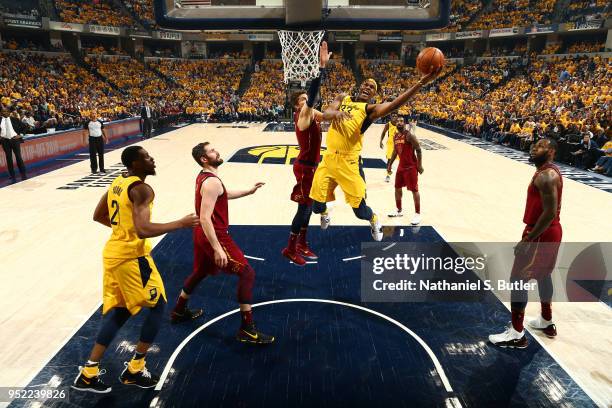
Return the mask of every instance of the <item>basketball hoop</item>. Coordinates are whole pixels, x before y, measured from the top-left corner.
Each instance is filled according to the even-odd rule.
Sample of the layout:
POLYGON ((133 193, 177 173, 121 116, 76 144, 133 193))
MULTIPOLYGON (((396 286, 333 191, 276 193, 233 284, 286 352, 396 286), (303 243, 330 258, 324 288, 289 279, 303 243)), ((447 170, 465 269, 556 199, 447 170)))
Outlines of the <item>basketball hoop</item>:
POLYGON ((294 31, 280 30, 278 33, 282 48, 282 57, 284 68, 284 81, 287 85, 291 80, 296 80, 301 82, 302 87, 305 87, 307 81, 317 76, 319 72, 319 48, 325 31, 294 31))

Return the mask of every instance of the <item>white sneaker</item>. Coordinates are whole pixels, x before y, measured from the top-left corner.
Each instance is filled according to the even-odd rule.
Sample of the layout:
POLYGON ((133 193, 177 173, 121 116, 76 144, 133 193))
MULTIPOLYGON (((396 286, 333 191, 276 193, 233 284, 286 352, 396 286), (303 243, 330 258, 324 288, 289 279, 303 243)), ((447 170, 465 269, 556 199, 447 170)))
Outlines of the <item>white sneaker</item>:
POLYGON ((331 222, 331 218, 328 212, 324 214, 321 214, 320 222, 321 228, 322 229, 324 230, 328 228, 331 222))
POLYGON ((385 178, 385 182, 389 183, 390 181, 390 175, 387 175, 385 178))
POLYGON ((528 319, 527 323, 530 328, 537 330, 541 330, 547 337, 551 338, 556 337, 557 333, 556 327, 553 321, 546 320, 540 315, 536 318, 528 319))
POLYGON ((412 225, 419 225, 421 221, 421 215, 419 213, 415 213, 415 214, 412 219, 411 222, 412 225))
POLYGON ((399 210, 394 211, 396 212, 392 212, 388 214, 388 217, 392 217, 390 218, 397 217, 403 217, 403 215, 401 211, 399 210))
POLYGON ((374 215, 374 223, 371 223, 371 233, 374 240, 379 242, 383 240, 383 235, 382 226, 377 215, 374 215))
POLYGON ((521 332, 516 331, 510 323, 509 325, 503 333, 497 334, 489 335, 489 341, 493 344, 500 347, 518 348, 522 349, 527 347, 528 343, 527 339, 525 335, 525 329, 521 332))

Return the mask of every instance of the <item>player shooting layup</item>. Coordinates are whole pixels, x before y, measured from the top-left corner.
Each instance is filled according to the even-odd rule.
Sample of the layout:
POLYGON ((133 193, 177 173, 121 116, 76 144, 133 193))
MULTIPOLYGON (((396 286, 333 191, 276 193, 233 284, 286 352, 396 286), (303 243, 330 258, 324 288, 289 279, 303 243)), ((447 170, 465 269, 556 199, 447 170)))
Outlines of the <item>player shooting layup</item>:
POLYGON ((381 224, 378 217, 365 202, 366 192, 366 185, 360 157, 363 135, 370 125, 377 119, 385 116, 396 110, 418 92, 422 86, 435 79, 442 69, 438 69, 423 77, 412 87, 398 96, 392 101, 379 104, 371 104, 367 102, 373 98, 377 91, 377 82, 373 79, 367 79, 361 84, 358 95, 354 98, 345 94, 339 95, 325 111, 323 115, 334 117, 327 136, 327 149, 321 163, 315 173, 310 195, 313 200, 313 212, 321 215, 321 225, 323 229, 329 225, 330 219, 327 209, 326 203, 335 200, 334 191, 338 184, 344 193, 346 201, 352 207, 357 218, 370 221, 373 240, 381 241, 383 236, 381 224))

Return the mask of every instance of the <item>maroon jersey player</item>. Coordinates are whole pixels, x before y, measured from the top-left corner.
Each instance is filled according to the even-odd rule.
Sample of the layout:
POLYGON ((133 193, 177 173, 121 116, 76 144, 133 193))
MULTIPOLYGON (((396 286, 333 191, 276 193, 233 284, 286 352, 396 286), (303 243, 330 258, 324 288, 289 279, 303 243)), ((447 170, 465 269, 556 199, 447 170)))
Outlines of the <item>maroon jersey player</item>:
POLYGON ((174 322, 189 320, 193 318, 186 306, 188 298, 201 280, 220 271, 238 276, 238 287, 237 294, 242 323, 236 337, 240 342, 259 343, 272 343, 275 337, 258 332, 253 321, 251 306, 255 272, 229 234, 228 200, 254 194, 264 183, 257 183, 249 190, 237 191, 227 190, 218 176, 218 167, 224 162, 219 153, 207 142, 195 146, 192 151, 193 157, 202 168, 196 180, 195 198, 196 210, 200 220, 200 225, 193 229, 194 253, 193 272, 186 280, 171 317, 174 322))
POLYGON ((532 329, 541 330, 549 337, 555 337, 557 333, 552 317, 551 301, 553 292, 551 274, 554 269, 562 236, 562 229, 560 221, 563 181, 560 171, 553 163, 557 148, 556 142, 551 139, 541 139, 532 147, 530 159, 536 166, 536 171, 529 184, 523 221, 525 226, 521 240, 515 249, 515 257, 511 275, 513 286, 511 297, 511 306, 512 318, 511 325, 502 333, 488 336, 491 343, 502 347, 521 348, 527 347, 527 339, 525 335, 523 323, 528 294, 522 283, 536 279, 541 303, 541 315, 527 322, 532 329))
POLYGON ((294 120, 296 135, 299 146, 299 153, 293 164, 293 170, 296 180, 296 184, 293 189, 290 198, 299 205, 292 221, 289 239, 287 247, 282 250, 282 254, 295 264, 301 266, 305 264, 307 259, 316 260, 317 256, 309 247, 307 240, 307 230, 312 212, 312 200, 309 195, 315 171, 320 160, 320 151, 322 135, 320 123, 323 118, 323 114, 314 108, 325 67, 332 54, 328 52, 327 43, 323 42, 320 47, 320 76, 313 79, 308 92, 298 91, 292 94, 291 101, 295 110, 294 120))
POLYGON ((397 211, 388 215, 391 217, 402 217, 402 187, 412 192, 414 204, 415 214, 411 221, 411 225, 417 225, 421 222, 420 207, 420 195, 418 187, 418 175, 423 173, 422 158, 422 152, 418 140, 414 134, 405 128, 405 119, 401 116, 397 118, 397 131, 394 137, 394 150, 388 164, 388 171, 390 170, 395 158, 399 156, 400 160, 396 174, 395 181, 395 195, 397 211))

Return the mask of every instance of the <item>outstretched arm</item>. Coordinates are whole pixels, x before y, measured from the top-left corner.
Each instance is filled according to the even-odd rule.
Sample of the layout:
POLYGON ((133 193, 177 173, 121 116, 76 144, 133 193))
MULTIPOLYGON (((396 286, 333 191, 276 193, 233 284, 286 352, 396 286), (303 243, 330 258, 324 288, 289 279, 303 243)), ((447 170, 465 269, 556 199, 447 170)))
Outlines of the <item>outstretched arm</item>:
POLYGON ((328 51, 327 42, 324 41, 320 47, 320 69, 319 76, 312 80, 307 94, 308 96, 306 104, 302 108, 298 120, 298 128, 302 131, 308 128, 313 120, 316 116, 314 106, 315 106, 317 97, 320 89, 320 85, 324 75, 326 65, 331 57, 332 53, 328 51))
POLYGON ((261 182, 257 182, 251 189, 247 190, 243 190, 227 191, 228 199, 235 199, 243 197, 249 195, 253 194, 266 183, 261 182))
POLYGON ((398 96, 398 97, 391 101, 379 104, 373 104, 367 105, 366 110, 371 121, 373 121, 381 117, 385 116, 398 109, 403 105, 414 95, 419 91, 422 86, 434 80, 439 74, 442 68, 441 68, 423 77, 412 87, 398 96))
POLYGON ((196 215, 192 213, 178 220, 167 223, 152 223, 150 220, 150 204, 154 198, 154 193, 151 187, 143 182, 133 187, 129 190, 128 194, 133 203, 133 220, 136 233, 140 239, 154 237, 182 228, 195 227, 198 223, 198 219, 196 215))

